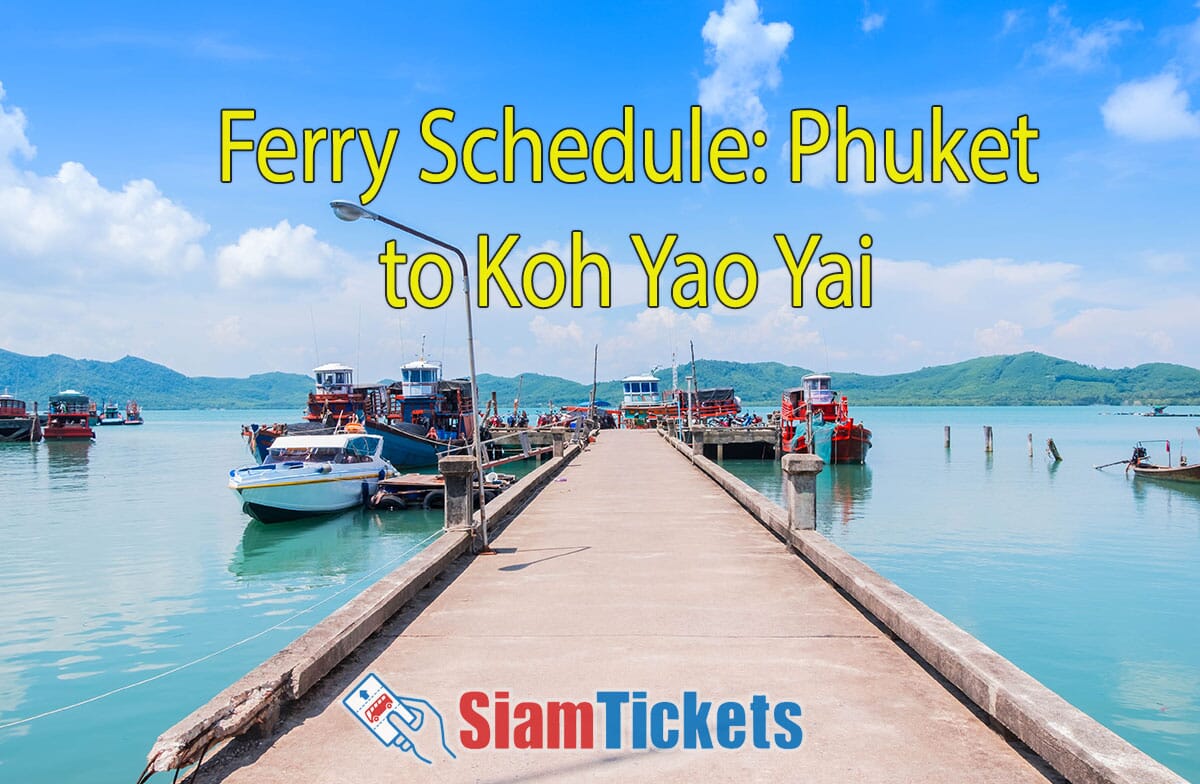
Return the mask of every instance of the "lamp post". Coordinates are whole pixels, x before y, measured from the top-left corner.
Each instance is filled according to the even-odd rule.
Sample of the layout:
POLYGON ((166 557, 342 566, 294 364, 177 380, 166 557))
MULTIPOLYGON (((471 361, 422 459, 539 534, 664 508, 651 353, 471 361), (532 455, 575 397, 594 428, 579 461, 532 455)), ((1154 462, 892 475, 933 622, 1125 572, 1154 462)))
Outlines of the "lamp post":
POLYGON ((488 551, 489 547, 484 484, 484 459, 477 412, 478 394, 473 335, 472 314, 468 262, 460 249, 424 233, 369 210, 356 203, 342 200, 334 200, 330 204, 337 218, 349 222, 364 218, 380 222, 454 253, 462 265, 464 292, 466 308, 467 342, 470 375, 472 432, 477 467, 480 517, 483 551, 488 551))

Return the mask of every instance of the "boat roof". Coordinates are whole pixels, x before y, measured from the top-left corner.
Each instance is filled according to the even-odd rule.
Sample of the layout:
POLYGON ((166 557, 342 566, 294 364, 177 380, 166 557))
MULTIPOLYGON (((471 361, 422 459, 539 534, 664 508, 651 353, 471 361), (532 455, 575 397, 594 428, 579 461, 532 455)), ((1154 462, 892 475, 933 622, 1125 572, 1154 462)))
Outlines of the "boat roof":
POLYGON ((368 438, 378 440, 380 436, 371 435, 360 433, 339 433, 341 434, 284 436, 278 437, 272 443, 271 448, 286 448, 297 449, 320 448, 344 448, 348 442, 354 439, 368 438))
POLYGON ((76 390, 64 390, 55 395, 52 395, 50 399, 53 400, 75 399, 82 398, 87 399, 87 395, 76 390))
POLYGON ((649 381, 658 382, 659 380, 656 376, 650 375, 632 375, 622 379, 622 382, 642 382, 649 381))
POLYGON ((314 373, 318 372, 341 371, 353 371, 353 367, 338 363, 328 363, 330 364, 323 365, 314 369, 314 373))
POLYGON ((441 369, 441 363, 428 361, 423 358, 421 358, 402 365, 400 369, 441 369))
POLYGON ((827 380, 831 380, 831 376, 824 374, 810 374, 802 377, 802 381, 815 380, 822 379, 827 380))

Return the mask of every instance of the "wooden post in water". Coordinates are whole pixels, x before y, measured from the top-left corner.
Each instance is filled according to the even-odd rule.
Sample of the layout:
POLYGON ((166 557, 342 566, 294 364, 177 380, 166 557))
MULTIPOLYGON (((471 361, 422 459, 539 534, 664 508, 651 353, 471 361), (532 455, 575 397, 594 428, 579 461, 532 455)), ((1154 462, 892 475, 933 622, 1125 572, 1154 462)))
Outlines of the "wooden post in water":
POLYGON ((1032 433, 1028 433, 1028 455, 1032 458, 1034 454, 1033 439, 1032 433))
POLYGON ((948 450, 951 446, 951 430, 950 426, 944 426, 944 447, 948 450))
POLYGON ((1061 462, 1062 458, 1052 438, 1047 438, 1047 451, 1053 458, 1055 462, 1061 462))
POLYGON ((983 426, 985 438, 985 453, 993 453, 993 433, 992 426, 988 425, 983 426))

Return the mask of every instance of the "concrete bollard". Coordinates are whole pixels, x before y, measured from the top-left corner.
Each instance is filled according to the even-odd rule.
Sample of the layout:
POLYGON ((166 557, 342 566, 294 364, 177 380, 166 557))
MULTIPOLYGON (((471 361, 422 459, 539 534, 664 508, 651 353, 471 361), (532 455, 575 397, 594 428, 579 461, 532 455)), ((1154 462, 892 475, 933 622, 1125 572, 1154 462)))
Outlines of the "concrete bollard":
POLYGON ((692 443, 692 456, 703 456, 704 452, 704 429, 700 427, 691 427, 692 443))
POLYGON ((564 455, 565 441, 565 428, 559 427, 551 427, 550 431, 552 442, 552 456, 555 458, 562 458, 564 455))
POLYGON ((785 454, 782 460, 782 468, 784 475, 784 498, 788 516, 789 528, 793 530, 813 530, 816 526, 816 497, 815 484, 817 475, 823 470, 824 462, 819 456, 808 454, 785 454))
POLYGON ((472 477, 475 473, 477 464, 474 457, 461 455, 443 457, 438 464, 439 470, 445 479, 444 502, 445 521, 444 525, 447 530, 470 528, 472 520, 472 477))

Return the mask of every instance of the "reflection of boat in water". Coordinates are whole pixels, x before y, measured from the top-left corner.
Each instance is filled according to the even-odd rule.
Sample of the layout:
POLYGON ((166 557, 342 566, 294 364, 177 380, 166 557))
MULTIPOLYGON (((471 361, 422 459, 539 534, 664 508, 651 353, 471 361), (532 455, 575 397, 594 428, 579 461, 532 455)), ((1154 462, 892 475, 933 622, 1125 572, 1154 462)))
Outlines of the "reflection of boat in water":
POLYGON ((6 392, 0 395, 0 442, 28 442, 41 440, 41 427, 36 412, 32 415, 27 412, 25 402, 6 392))
POLYGON ((801 387, 785 390, 781 401, 781 448, 784 453, 810 453, 818 455, 827 463, 841 464, 850 463, 863 463, 871 446, 871 431, 849 416, 847 399, 844 395, 839 402, 831 386, 831 379, 829 375, 811 374, 803 378, 801 387))
POLYGON ((381 456, 382 438, 357 432, 324 436, 287 436, 275 439, 263 464, 231 470, 229 485, 242 498, 244 511, 256 519, 269 523, 331 513, 364 504, 376 490, 379 481, 396 472, 381 456))
POLYGON ((871 468, 864 463, 843 465, 835 471, 825 471, 818 475, 818 500, 824 494, 829 500, 829 520, 846 525, 863 515, 855 510, 862 508, 861 504, 870 498, 872 490, 872 477, 871 468))

